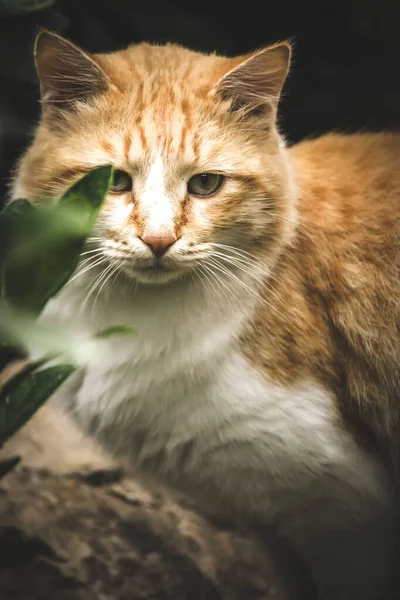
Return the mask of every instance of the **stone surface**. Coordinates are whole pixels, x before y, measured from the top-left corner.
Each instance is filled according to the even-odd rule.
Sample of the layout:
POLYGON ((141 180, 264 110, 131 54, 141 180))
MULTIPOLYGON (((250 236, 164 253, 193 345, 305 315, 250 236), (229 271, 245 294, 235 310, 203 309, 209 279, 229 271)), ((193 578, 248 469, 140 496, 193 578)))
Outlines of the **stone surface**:
POLYGON ((214 527, 190 510, 184 509, 166 495, 148 490, 108 459, 92 444, 80 437, 65 417, 49 406, 44 408, 4 450, 2 456, 18 452, 22 457, 22 464, 0 482, 0 600, 219 600, 290 600, 291 594, 270 553, 260 550, 254 541, 235 533, 214 527))

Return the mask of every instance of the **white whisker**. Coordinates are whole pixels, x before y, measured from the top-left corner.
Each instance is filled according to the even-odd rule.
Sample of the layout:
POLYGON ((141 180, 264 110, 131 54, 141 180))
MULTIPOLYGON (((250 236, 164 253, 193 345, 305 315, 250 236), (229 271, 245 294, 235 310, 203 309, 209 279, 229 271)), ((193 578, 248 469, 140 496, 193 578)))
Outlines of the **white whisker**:
MULTIPOLYGON (((267 305, 270 309, 275 311, 278 315, 285 319, 285 315, 273 304, 268 301, 266 297, 261 295, 254 289, 248 285, 241 279, 226 267, 226 266, 219 263, 217 259, 212 259, 212 258, 208 260, 208 264, 213 264, 214 268, 218 270, 226 275, 232 279, 250 294, 253 295, 260 300, 263 304, 267 305)), ((268 291, 271 293, 271 290, 268 291)))
POLYGON ((111 264, 110 267, 105 270, 105 273, 103 277, 103 282, 99 288, 97 292, 96 296, 94 300, 92 310, 93 310, 98 299, 103 289, 107 283, 116 272, 118 270, 119 266, 118 264, 115 266, 111 264))
MULTIPOLYGON (((98 276, 95 280, 88 293, 84 301, 82 306, 85 306, 88 302, 91 296, 98 287, 104 280, 107 276, 111 269, 112 270, 114 265, 110 264, 98 275, 98 276)), ((93 304, 92 309, 93 310, 95 302, 96 302, 97 297, 97 295, 93 304)))
POLYGON ((249 257, 243 257, 237 254, 230 254, 227 252, 222 252, 214 251, 213 256, 223 257, 225 259, 233 261, 236 261, 236 263, 252 269, 259 272, 260 275, 263 274, 265 275, 265 266, 260 263, 250 259, 249 257))
POLYGON ((107 258, 103 256, 97 260, 96 259, 94 263, 87 265, 83 270, 79 270, 71 279, 70 278, 66 284, 67 286, 79 277, 93 268, 99 265, 107 260, 107 258))
POLYGON ((78 264, 78 268, 81 268, 86 264, 91 261, 92 261, 98 257, 102 256, 104 254, 100 251, 97 251, 97 253, 85 259, 78 264))
POLYGON ((222 293, 229 303, 231 304, 231 298, 226 294, 225 290, 226 288, 231 295, 232 291, 228 285, 220 278, 214 273, 210 267, 204 264, 202 267, 203 274, 208 280, 212 288, 218 295, 217 291, 213 282, 217 284, 222 293))
POLYGON ((81 257, 87 255, 97 253, 95 252, 102 253, 103 251, 103 249, 97 248, 90 250, 84 252, 80 254, 81 257))
POLYGON ((236 257, 232 257, 216 253, 212 256, 215 256, 229 265, 230 264, 237 269, 242 271, 248 274, 253 278, 257 280, 260 285, 265 285, 267 276, 265 269, 258 265, 253 265, 246 262, 236 257))
POLYGON ((207 264, 203 264, 203 268, 206 268, 209 273, 218 284, 222 292, 221 286, 229 292, 230 296, 228 298, 224 292, 224 295, 232 306, 232 298, 237 302, 242 309, 244 308, 242 302, 238 296, 235 292, 235 287, 231 285, 224 279, 215 272, 215 266, 211 261, 207 261, 206 260, 207 264))
MULTIPOLYGON (((278 299, 279 297, 273 289, 269 285, 271 280, 278 282, 278 278, 274 275, 269 273, 267 277, 265 272, 262 268, 258 266, 256 267, 244 265, 235 258, 229 257, 220 253, 214 253, 214 255, 235 267, 235 268, 244 272, 257 281, 258 285, 262 288, 268 289, 268 293, 273 299, 278 299)), ((264 298, 265 302, 267 300, 264 298)))
POLYGON ((241 249, 237 247, 224 244, 215 243, 211 243, 210 245, 217 248, 229 250, 236 254, 238 254, 242 256, 247 256, 255 261, 259 264, 260 260, 260 258, 253 254, 245 250, 241 249))
POLYGON ((262 301, 265 299, 255 290, 248 285, 243 281, 236 275, 225 266, 218 262, 218 260, 210 258, 208 261, 215 265, 213 266, 230 277, 245 289, 251 294, 252 294, 262 301))

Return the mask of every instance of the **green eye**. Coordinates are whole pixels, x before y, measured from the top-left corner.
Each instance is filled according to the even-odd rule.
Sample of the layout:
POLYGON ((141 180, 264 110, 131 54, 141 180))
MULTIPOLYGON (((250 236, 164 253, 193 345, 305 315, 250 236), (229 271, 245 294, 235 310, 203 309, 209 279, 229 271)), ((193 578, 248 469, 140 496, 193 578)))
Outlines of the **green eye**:
POLYGON ((119 170, 115 170, 113 174, 113 179, 110 187, 110 191, 116 193, 121 193, 130 192, 132 189, 132 180, 131 176, 127 173, 123 171, 119 170))
POLYGON ((223 181, 223 176, 218 174, 210 173, 204 173, 193 176, 189 181, 188 184, 188 189, 189 193, 197 196, 204 197, 209 196, 216 192, 220 187, 223 181))

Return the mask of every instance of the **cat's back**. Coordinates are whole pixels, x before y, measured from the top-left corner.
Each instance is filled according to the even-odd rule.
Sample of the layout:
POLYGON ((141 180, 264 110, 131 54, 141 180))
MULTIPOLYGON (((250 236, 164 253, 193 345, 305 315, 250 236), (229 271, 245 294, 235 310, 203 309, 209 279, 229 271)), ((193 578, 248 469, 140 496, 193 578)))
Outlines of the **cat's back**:
POLYGON ((308 240, 300 252, 313 255, 319 265, 329 263, 329 279, 334 279, 338 275, 340 281, 351 288, 358 282, 361 288, 374 289, 374 293, 382 293, 386 278, 398 287, 400 282, 400 135, 392 132, 375 134, 355 134, 351 135, 329 134, 314 140, 308 140, 293 147, 290 152, 298 188, 298 208, 302 232, 301 240, 308 240), (309 244, 315 248, 310 251, 309 244))
POLYGON ((364 133, 347 135, 332 133, 314 139, 306 140, 290 148, 290 154, 305 204, 316 204, 328 198, 335 199, 339 205, 352 205, 361 208, 366 199, 378 199, 386 203, 398 203, 400 198, 400 133, 364 133))
POLYGON ((390 132, 381 132, 379 133, 361 133, 351 134, 329 133, 313 139, 307 139, 294 145, 290 149, 291 160, 297 163, 305 162, 322 172, 326 172, 338 166, 343 174, 352 172, 359 167, 366 167, 376 170, 381 169, 385 170, 392 165, 398 163, 400 147, 400 133, 390 132), (347 172, 342 170, 348 168, 347 172))
POLYGON ((331 377, 324 369, 329 364, 341 398, 346 405, 346 413, 354 411, 356 423, 361 419, 385 441, 391 455, 400 456, 397 440, 400 423, 400 399, 399 395, 400 367, 400 133, 347 135, 331 134, 303 142, 291 148, 290 153, 299 191, 299 234, 288 260, 291 267, 285 272, 297 290, 308 290, 301 294, 306 308, 302 323, 309 323, 302 351, 315 370, 318 356, 323 356, 324 379, 331 377), (321 318, 317 328, 311 326, 319 314, 321 318))

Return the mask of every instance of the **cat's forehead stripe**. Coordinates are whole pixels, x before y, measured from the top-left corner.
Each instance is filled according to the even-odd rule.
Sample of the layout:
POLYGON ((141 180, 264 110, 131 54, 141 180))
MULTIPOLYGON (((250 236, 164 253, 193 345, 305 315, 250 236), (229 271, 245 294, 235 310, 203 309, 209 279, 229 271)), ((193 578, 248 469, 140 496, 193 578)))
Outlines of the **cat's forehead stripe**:
POLYGON ((166 159, 170 153, 175 156, 187 152, 196 160, 199 156, 200 144, 199 136, 196 129, 192 130, 193 117, 188 101, 180 103, 170 104, 168 108, 168 118, 165 114, 161 119, 157 111, 148 110, 140 113, 124 133, 122 142, 124 160, 128 163, 135 163, 139 157, 147 159, 149 155, 153 154, 155 145, 162 150, 166 159))
POLYGON ((143 212, 146 217, 146 229, 153 235, 161 235, 165 230, 173 231, 174 227, 174 212, 171 201, 167 196, 165 190, 165 186, 164 163, 161 155, 159 153, 153 161, 148 172, 145 184, 141 194, 140 202, 143 212))
POLYGON ((143 192, 143 197, 147 198, 151 198, 154 192, 159 192, 164 189, 164 166, 162 157, 158 154, 153 161, 150 166, 147 177, 143 192))
POLYGON ((129 160, 129 156, 132 143, 132 134, 129 130, 125 133, 124 137, 123 148, 124 158, 127 162, 129 160))

